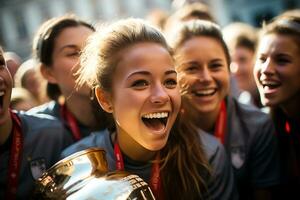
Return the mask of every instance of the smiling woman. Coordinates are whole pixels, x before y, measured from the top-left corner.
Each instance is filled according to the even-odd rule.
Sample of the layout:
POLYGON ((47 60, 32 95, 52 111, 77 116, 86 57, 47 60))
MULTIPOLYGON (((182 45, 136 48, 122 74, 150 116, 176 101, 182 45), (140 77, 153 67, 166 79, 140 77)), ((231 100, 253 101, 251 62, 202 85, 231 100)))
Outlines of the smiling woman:
POLYGON ((200 20, 196 20, 184 23, 174 31, 174 37, 171 43, 174 49, 176 68, 178 72, 178 80, 182 95, 182 103, 185 110, 184 115, 197 127, 207 132, 212 136, 219 139, 224 145, 232 164, 235 173, 240 199, 269 199, 271 188, 279 182, 279 171, 277 149, 275 143, 274 130, 271 119, 264 113, 253 107, 239 103, 237 100, 231 97, 229 89, 229 69, 230 59, 229 52, 223 38, 219 27, 215 24, 211 22, 200 20))
POLYGON ((85 85, 76 89, 75 86, 76 73, 80 67, 79 60, 80 53, 86 43, 87 38, 95 31, 94 27, 87 22, 82 20, 74 15, 67 14, 62 16, 49 19, 40 26, 33 40, 33 54, 38 63, 42 75, 47 82, 47 95, 52 101, 43 105, 39 106, 28 111, 30 113, 37 113, 48 114, 57 118, 64 123, 66 128, 73 137, 74 142, 88 135, 93 131, 103 129, 105 122, 104 113, 95 101, 90 99, 90 89, 85 85), (93 108, 98 106, 98 110, 93 108))
POLYGON ((234 196, 233 182, 230 166, 227 165, 223 149, 216 143, 212 146, 207 147, 202 144, 201 139, 212 140, 208 137, 201 137, 193 126, 189 126, 185 120, 179 115, 181 99, 177 82, 177 74, 174 67, 172 52, 161 32, 149 25, 145 21, 137 19, 121 20, 106 27, 101 27, 99 32, 94 33, 83 52, 81 59, 82 67, 78 81, 79 86, 86 83, 95 88, 95 93, 99 103, 106 112, 111 114, 115 125, 109 130, 94 134, 70 147, 63 152, 64 156, 89 147, 100 147, 106 150, 109 170, 125 170, 137 174, 148 182, 157 199, 205 199, 209 197, 224 197, 230 199, 234 196), (208 161, 212 161, 221 170, 211 176, 208 161), (221 183, 224 177, 232 182, 228 184, 221 183))
POLYGON ((254 74, 263 104, 271 108, 271 112, 276 129, 279 144, 281 160, 281 183, 280 188, 275 195, 276 199, 283 199, 288 195, 292 195, 296 197, 300 196, 299 190, 300 184, 300 180, 299 176, 300 170, 300 161, 299 157, 300 153, 300 105, 300 56, 300 9, 294 11, 285 13, 275 19, 263 28, 257 53, 257 58, 254 70, 254 74))

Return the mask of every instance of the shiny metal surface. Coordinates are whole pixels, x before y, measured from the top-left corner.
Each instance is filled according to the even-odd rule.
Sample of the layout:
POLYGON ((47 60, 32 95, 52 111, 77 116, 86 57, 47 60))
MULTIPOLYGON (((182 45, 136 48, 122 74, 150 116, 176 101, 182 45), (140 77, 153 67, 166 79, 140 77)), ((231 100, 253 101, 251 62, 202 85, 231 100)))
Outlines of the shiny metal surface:
POLYGON ((108 166, 105 155, 105 151, 103 149, 95 148, 92 148, 76 153, 58 162, 45 173, 37 182, 33 197, 32 199, 59 200, 119 200, 129 200, 133 199, 150 200, 155 199, 148 185, 139 177, 123 171, 108 172, 108 166))

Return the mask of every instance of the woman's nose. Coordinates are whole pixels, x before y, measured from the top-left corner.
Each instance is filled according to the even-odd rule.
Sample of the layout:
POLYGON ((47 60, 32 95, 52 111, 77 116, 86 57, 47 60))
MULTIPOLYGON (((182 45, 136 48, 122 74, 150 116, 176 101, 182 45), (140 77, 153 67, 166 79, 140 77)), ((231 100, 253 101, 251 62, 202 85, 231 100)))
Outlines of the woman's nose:
POLYGON ((208 82, 212 80, 212 77, 210 72, 208 68, 207 67, 203 68, 201 71, 200 69, 197 75, 199 81, 202 82, 208 82))
POLYGON ((270 75, 274 74, 275 70, 274 71, 275 67, 274 69, 274 64, 273 64, 271 59, 269 57, 263 64, 262 62, 260 69, 262 74, 269 75, 270 75))
POLYGON ((150 99, 151 103, 159 104, 163 104, 167 102, 168 100, 169 102, 169 96, 166 90, 163 85, 159 85, 155 86, 152 90, 151 98, 150 99))

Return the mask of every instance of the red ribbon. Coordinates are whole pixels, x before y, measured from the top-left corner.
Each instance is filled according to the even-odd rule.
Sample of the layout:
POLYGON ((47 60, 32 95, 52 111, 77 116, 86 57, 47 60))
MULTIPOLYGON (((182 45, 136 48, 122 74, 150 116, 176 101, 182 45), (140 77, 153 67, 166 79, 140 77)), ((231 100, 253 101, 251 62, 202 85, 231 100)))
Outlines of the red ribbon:
POLYGON ((214 135, 219 139, 222 144, 224 144, 225 140, 226 127, 226 123, 227 113, 225 101, 224 100, 221 102, 221 106, 219 114, 217 120, 216 124, 215 129, 214 135))
POLYGON ((22 135, 21 122, 17 114, 10 111, 10 112, 12 119, 13 125, 12 134, 12 142, 10 155, 8 173, 7 184, 7 188, 5 194, 5 199, 9 200, 13 200, 16 199, 17 187, 19 178, 19 174, 21 163, 22 154, 23 146, 23 139, 22 135))
MULTIPOLYGON (((154 195, 158 200, 162 200, 163 198, 163 192, 161 184, 160 175, 160 168, 158 163, 156 162, 152 164, 150 182, 149 184, 152 191, 153 191, 154 195)), ((114 147, 114 151, 116 159, 116 169, 119 170, 124 170, 124 163, 123 158, 118 142, 115 142, 114 147)), ((157 157, 156 159, 159 159, 159 153, 157 157)))
POLYGON ((77 122, 75 118, 72 114, 67 108, 65 104, 61 105, 60 106, 60 112, 62 117, 67 123, 67 124, 71 130, 72 135, 75 141, 77 141, 81 139, 81 135, 80 130, 78 126, 77 122))

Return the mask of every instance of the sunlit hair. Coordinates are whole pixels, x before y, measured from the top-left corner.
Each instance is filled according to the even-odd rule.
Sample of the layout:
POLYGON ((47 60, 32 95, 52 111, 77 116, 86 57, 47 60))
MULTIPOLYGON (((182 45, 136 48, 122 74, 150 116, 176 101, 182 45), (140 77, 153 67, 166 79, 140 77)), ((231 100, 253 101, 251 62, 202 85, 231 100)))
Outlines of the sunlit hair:
POLYGON ((273 19, 270 23, 264 23, 263 26, 260 36, 261 37, 267 34, 274 34, 285 35, 291 37, 296 43, 298 47, 299 52, 300 50, 300 10, 298 9, 299 10, 295 10, 288 12, 286 12, 273 19))
MULTIPOLYGON (((53 62, 53 52, 55 44, 55 39, 59 36, 61 32, 67 28, 73 27, 84 26, 94 31, 96 29, 90 24, 80 19, 72 14, 67 14, 62 16, 49 19, 40 26, 33 40, 32 50, 33 56, 36 59, 47 67, 50 67, 53 62)), ((47 83, 47 94, 50 98, 54 100, 58 100, 58 97, 62 94, 57 84, 47 83)))
MULTIPOLYGON (((105 92, 111 93, 113 76, 120 59, 120 51, 139 43, 146 42, 157 43, 169 51, 172 56, 172 52, 161 32, 141 19, 129 19, 121 20, 110 25, 100 27, 100 30, 95 33, 89 38, 88 43, 81 56, 81 68, 79 72, 79 76, 77 83, 80 85, 87 83, 91 87, 99 86, 105 92)), ((165 193, 165 199, 201 199, 206 190, 206 179, 209 173, 207 161, 203 152, 198 133, 193 128, 188 126, 179 116, 176 121, 174 126, 171 131, 167 144, 161 151, 161 172, 162 182, 165 193)))
POLYGON ((212 38, 218 41, 222 47, 225 54, 227 65, 228 67, 230 63, 230 56, 229 51, 224 40, 223 39, 222 33, 219 26, 215 23, 204 20, 193 20, 191 21, 185 22, 178 26, 178 28, 174 30, 172 35, 170 35, 169 40, 170 38, 169 42, 175 53, 175 58, 177 57, 176 54, 177 49, 181 47, 186 41, 195 37, 202 36, 204 36, 212 38))

